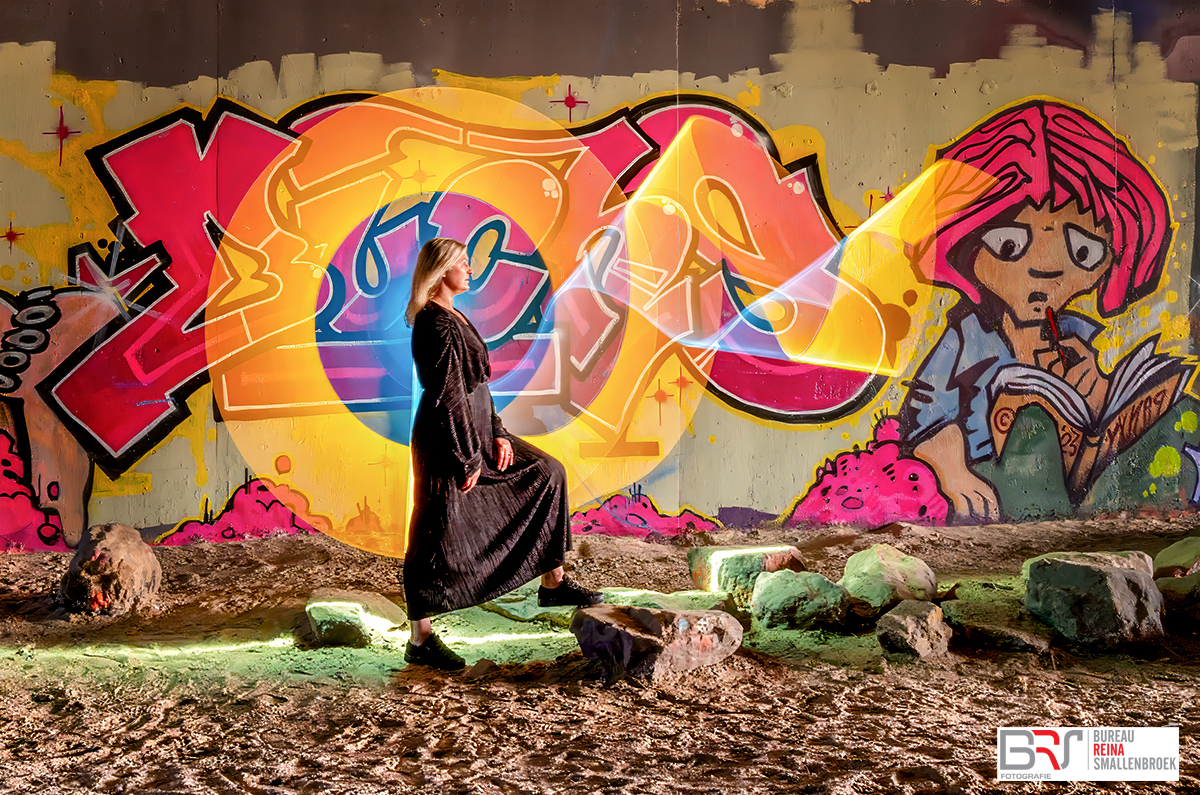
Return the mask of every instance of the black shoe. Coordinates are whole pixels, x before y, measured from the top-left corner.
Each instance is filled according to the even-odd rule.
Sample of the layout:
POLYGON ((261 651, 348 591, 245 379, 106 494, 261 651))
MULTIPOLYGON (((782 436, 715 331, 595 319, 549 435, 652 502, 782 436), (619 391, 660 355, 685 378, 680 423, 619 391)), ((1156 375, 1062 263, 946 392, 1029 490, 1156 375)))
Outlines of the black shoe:
POLYGON ((446 671, 458 671, 465 668, 465 660, 449 649, 436 634, 431 634, 422 644, 418 646, 409 641, 406 646, 404 658, 407 663, 431 667, 446 671))
POLYGON ((571 579, 564 578, 559 586, 551 589, 543 586, 539 587, 538 596, 538 604, 542 607, 564 606, 585 607, 596 605, 604 601, 603 595, 598 592, 589 590, 571 579))

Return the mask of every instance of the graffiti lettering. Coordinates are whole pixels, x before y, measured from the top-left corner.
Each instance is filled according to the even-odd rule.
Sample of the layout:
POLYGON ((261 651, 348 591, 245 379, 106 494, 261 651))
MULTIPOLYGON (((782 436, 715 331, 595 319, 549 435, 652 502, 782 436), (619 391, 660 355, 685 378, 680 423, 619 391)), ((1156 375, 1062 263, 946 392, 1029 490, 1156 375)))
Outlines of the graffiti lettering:
POLYGON ((51 376, 43 393, 107 469, 119 473, 140 457, 187 414, 181 401, 207 378, 204 336, 196 321, 207 297, 216 247, 206 226, 209 218, 224 226, 237 208, 251 181, 294 137, 271 127, 229 102, 219 100, 205 118, 186 108, 90 150, 89 159, 118 209, 134 245, 125 259, 129 267, 142 266, 143 246, 160 268, 128 315, 107 326, 51 376))
POLYGON ((1065 456, 1072 458, 1078 454, 1081 441, 1083 436, 1081 432, 1062 422, 1059 427, 1059 442, 1065 456))

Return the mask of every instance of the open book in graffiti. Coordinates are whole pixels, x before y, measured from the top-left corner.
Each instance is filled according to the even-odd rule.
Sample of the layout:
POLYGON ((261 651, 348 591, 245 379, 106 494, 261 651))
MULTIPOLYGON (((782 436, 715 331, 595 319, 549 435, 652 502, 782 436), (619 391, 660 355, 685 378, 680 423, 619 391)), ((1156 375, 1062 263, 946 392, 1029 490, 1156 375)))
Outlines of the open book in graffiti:
POLYGON ((1092 410, 1081 395, 1063 379, 1043 369, 1022 364, 1011 365, 1002 369, 988 388, 991 404, 990 425, 998 457, 1002 453, 1019 411, 1034 404, 1045 410, 1056 424, 1062 456, 1065 480, 1071 500, 1078 503, 1110 462, 1164 416, 1180 398, 1195 369, 1178 357, 1156 351, 1158 335, 1148 339, 1119 362, 1112 375, 1105 402, 1098 412, 1092 410))

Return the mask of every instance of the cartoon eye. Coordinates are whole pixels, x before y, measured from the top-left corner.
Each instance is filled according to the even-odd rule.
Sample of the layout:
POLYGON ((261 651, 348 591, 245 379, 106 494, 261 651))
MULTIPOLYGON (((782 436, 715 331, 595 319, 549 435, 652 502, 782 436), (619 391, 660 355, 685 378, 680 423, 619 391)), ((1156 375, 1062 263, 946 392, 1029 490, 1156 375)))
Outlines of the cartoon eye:
POLYGON ((1073 224, 1064 224, 1064 230, 1067 247, 1071 258, 1078 267, 1088 271, 1093 270, 1103 262, 1107 255, 1107 243, 1105 239, 1091 234, 1073 224))
POLYGON ((1028 248, 1031 238, 1030 228, 1023 226, 1006 226, 990 229, 982 235, 982 242, 995 257, 1006 262, 1012 262, 1021 258, 1028 248))

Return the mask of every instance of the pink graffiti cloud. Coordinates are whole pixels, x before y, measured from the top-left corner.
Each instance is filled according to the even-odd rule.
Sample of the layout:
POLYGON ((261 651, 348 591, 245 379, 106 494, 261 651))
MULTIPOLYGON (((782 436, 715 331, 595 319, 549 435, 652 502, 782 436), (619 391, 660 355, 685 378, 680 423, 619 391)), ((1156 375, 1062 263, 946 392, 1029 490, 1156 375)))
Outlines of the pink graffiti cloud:
POLYGON ((644 538, 654 532, 664 536, 675 536, 690 532, 714 532, 722 529, 719 523, 689 510, 684 510, 678 515, 663 514, 646 495, 641 495, 632 500, 624 494, 616 494, 607 499, 597 507, 574 513, 571 518, 571 529, 574 534, 598 534, 644 538))
POLYGON ((7 432, 0 432, 0 552, 17 552, 71 551, 63 541, 59 516, 41 510, 35 503, 31 489, 23 482, 25 477, 25 462, 15 449, 16 444, 7 432), (46 542, 45 537, 53 539, 51 543, 46 542))
POLYGON ((949 502, 939 491, 936 476, 924 462, 901 454, 897 420, 885 417, 877 426, 874 440, 867 443, 865 450, 842 453, 818 470, 816 481, 798 502, 784 524, 791 526, 810 524, 844 524, 865 527, 878 527, 898 520, 929 525, 945 523, 949 512, 949 502))
POLYGON ((210 542, 239 541, 248 539, 305 533, 329 532, 330 521, 322 516, 310 514, 307 498, 284 485, 274 483, 269 480, 256 478, 251 480, 236 490, 219 516, 207 522, 192 519, 154 542, 161 545, 182 545, 201 541, 210 542))

